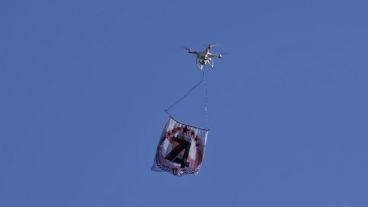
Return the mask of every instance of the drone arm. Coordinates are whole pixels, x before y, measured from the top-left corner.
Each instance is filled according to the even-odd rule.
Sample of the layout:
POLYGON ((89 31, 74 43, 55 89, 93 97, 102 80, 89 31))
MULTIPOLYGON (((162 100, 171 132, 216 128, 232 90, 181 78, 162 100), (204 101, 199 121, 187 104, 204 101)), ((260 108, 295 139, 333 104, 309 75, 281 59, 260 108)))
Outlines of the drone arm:
POLYGON ((222 58, 222 54, 211 54, 210 57, 212 58, 216 57, 214 58, 222 58))
POLYGON ((193 54, 198 54, 198 52, 193 50, 190 48, 184 48, 188 53, 193 54))

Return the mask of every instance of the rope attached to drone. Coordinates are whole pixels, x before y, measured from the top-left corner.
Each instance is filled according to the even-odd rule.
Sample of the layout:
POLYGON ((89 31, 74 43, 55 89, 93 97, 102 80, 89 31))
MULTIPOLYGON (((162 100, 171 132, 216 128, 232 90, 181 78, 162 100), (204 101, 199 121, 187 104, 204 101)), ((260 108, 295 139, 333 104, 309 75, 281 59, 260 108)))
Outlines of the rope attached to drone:
POLYGON ((204 78, 204 126, 208 126, 208 93, 207 82, 204 78))
POLYGON ((205 94, 204 105, 205 121, 205 125, 207 125, 208 119, 207 115, 208 103, 207 85, 205 79, 205 70, 202 70, 202 75, 200 81, 191 87, 185 94, 175 101, 175 102, 165 109, 165 112, 171 117, 173 117, 170 113, 169 111, 178 104, 191 94, 195 89, 203 83, 204 83, 205 94))

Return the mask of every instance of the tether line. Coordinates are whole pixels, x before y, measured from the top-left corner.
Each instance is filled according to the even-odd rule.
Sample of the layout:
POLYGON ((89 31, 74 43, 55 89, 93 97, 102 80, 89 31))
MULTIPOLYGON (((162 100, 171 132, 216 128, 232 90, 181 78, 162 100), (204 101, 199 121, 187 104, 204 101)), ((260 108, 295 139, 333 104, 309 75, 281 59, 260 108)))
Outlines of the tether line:
POLYGON ((204 82, 203 86, 204 84, 204 126, 207 127, 208 127, 208 91, 207 82, 204 78, 203 82, 204 82))
POLYGON ((200 81, 193 86, 181 97, 168 107, 164 111, 170 115, 169 110, 176 106, 178 104, 189 95, 190 95, 190 93, 196 89, 204 80, 204 73, 205 73, 203 69, 202 74, 202 76, 200 81))

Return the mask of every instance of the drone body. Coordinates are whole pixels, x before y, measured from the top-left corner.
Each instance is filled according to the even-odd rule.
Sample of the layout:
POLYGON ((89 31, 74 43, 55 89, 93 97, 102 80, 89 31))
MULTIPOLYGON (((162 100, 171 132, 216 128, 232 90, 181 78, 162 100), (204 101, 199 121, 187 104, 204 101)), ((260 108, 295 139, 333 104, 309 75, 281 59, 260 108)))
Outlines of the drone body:
POLYGON ((205 65, 210 65, 212 69, 214 67, 214 63, 213 58, 222 58, 222 54, 214 54, 209 51, 216 45, 210 43, 204 51, 197 51, 193 50, 190 48, 185 48, 185 51, 186 49, 188 53, 196 55, 196 63, 202 71, 205 65))

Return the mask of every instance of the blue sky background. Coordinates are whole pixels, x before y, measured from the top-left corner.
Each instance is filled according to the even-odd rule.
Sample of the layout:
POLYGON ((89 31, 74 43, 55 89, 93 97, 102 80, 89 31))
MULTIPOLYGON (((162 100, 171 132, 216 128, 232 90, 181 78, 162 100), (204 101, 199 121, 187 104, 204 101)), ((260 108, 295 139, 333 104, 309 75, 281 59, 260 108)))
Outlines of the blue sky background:
MULTIPOLYGON (((179 1, 159 0, 153 1, 113 0, 47 1, 1 0, 0 8, 0 206, 8 207, 153 206, 186 206, 312 207, 368 207, 368 94, 368 17, 366 1, 269 1, 179 1), (219 43, 215 51, 224 53, 224 58, 216 62, 215 69, 207 73, 210 130, 204 163, 200 175, 180 177, 150 171, 157 143, 168 116, 162 111, 200 79, 200 71, 195 67, 193 58, 186 54, 182 47, 204 48, 209 41, 219 43)), ((203 127, 203 88, 199 88, 172 111, 178 120, 203 127)))

